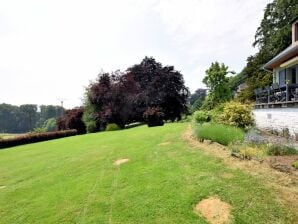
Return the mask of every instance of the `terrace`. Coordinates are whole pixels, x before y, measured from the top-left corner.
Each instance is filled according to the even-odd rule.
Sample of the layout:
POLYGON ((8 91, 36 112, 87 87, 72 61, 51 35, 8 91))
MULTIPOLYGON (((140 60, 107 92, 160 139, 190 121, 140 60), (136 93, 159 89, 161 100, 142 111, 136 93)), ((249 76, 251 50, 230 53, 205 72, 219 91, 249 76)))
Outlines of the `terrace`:
POLYGON ((263 69, 272 73, 273 79, 273 83, 271 86, 267 86, 263 88, 259 88, 254 91, 256 98, 255 108, 263 108, 286 107, 298 107, 298 16, 292 22, 292 44, 287 48, 272 59, 263 66, 263 69))
POLYGON ((274 82, 271 86, 267 86, 263 88, 259 88, 254 91, 256 98, 255 108, 262 108, 285 107, 298 107, 298 64, 293 64, 295 65, 281 66, 280 68, 273 71, 273 82, 274 82))
POLYGON ((259 88, 254 91, 256 96, 256 100, 255 107, 258 108, 265 108, 284 107, 294 107, 298 106, 298 85, 297 83, 293 84, 287 84, 281 85, 275 82, 272 86, 268 86, 264 88, 259 88))

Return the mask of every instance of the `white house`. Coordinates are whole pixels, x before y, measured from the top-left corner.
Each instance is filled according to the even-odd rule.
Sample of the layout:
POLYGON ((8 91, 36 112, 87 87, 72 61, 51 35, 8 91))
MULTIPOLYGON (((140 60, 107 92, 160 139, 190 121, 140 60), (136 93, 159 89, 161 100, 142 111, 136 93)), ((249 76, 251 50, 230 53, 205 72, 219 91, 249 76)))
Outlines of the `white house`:
POLYGON ((268 71, 272 72, 273 78, 273 84, 264 88, 255 89, 256 100, 254 112, 257 127, 265 129, 271 129, 279 131, 282 131, 287 128, 292 136, 298 136, 298 16, 292 22, 292 44, 287 48, 265 64, 263 68, 268 71))

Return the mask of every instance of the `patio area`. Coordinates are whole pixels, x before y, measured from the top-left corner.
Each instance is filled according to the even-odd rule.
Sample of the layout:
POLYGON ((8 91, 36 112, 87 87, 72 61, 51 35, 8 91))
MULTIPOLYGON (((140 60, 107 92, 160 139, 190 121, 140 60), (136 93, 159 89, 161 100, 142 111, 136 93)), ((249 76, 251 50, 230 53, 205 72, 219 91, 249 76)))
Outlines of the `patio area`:
POLYGON ((275 82, 272 86, 268 86, 263 88, 259 88, 255 90, 254 91, 256 98, 256 100, 255 107, 259 108, 268 107, 286 107, 297 106, 298 104, 298 84, 285 84, 281 85, 275 82))

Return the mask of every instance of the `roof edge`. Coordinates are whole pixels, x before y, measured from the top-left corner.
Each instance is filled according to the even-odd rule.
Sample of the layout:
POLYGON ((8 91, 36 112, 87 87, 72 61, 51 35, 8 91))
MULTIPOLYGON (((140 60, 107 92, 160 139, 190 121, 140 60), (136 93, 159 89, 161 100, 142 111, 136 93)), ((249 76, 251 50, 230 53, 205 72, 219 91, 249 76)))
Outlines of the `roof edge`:
POLYGON ((291 24, 295 22, 297 19, 298 21, 298 14, 297 16, 293 18, 290 22, 291 24))
POLYGON ((281 59, 289 54, 298 50, 298 45, 291 45, 288 47, 272 59, 268 62, 265 64, 264 64, 262 68, 266 70, 272 69, 269 66, 281 59))

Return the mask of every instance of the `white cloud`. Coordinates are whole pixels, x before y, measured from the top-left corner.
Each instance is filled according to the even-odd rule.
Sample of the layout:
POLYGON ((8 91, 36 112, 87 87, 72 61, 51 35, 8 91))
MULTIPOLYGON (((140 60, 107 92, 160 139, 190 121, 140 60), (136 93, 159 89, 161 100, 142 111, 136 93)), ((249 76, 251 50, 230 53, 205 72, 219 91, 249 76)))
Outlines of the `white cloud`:
POLYGON ((254 52, 251 45, 255 31, 261 19, 264 7, 270 1, 218 0, 151 0, 125 0, 95 1, 54 0, 50 1, 32 0, 23 1, 13 0, 8 1, 0 0, 0 103, 5 102, 13 104, 31 103, 44 104, 59 104, 58 98, 67 98, 66 106, 71 107, 80 104, 80 99, 83 95, 84 88, 91 79, 95 79, 98 72, 102 69, 108 71, 125 68, 139 62, 146 55, 153 56, 164 64, 172 64, 184 74, 187 85, 193 90, 202 85, 201 80, 205 71, 212 61, 218 60, 226 63, 230 68, 238 71, 244 66, 246 57, 254 52))

